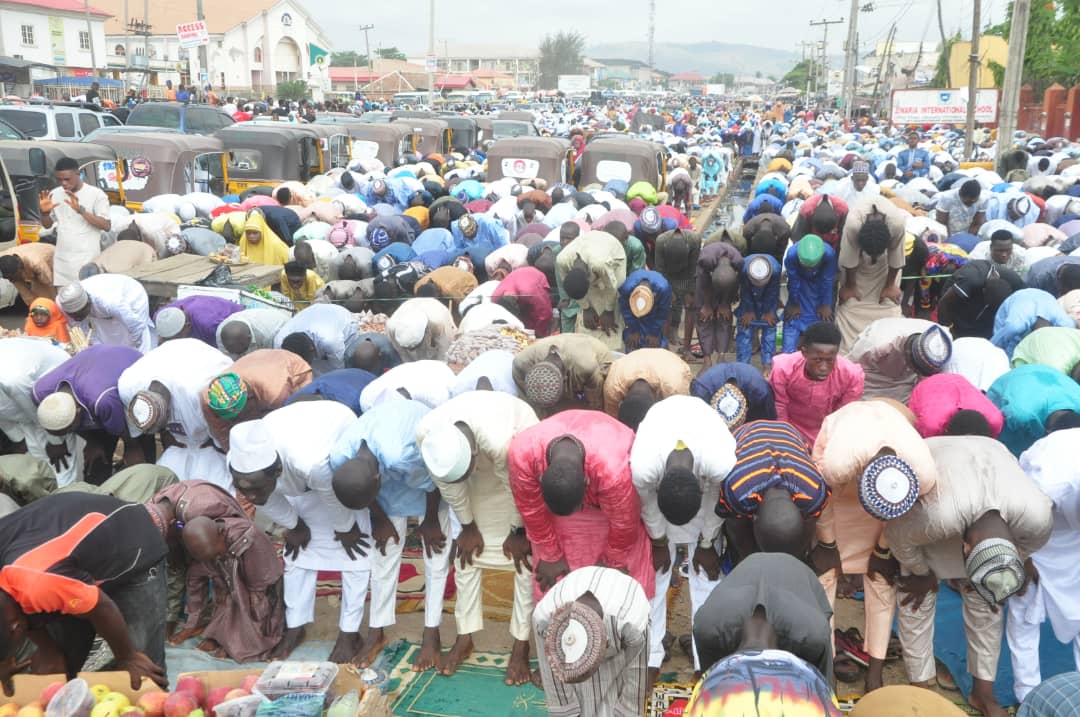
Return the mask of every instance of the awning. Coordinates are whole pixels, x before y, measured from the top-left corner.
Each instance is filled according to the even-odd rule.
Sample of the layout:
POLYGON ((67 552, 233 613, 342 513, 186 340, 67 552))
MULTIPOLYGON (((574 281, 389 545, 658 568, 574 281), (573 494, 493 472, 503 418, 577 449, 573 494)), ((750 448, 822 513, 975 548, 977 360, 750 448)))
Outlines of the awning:
POLYGON ((54 65, 26 60, 7 56, 0 56, 0 67, 19 69, 25 69, 35 67, 54 68, 54 65))
POLYGON ((46 86, 67 86, 90 87, 92 83, 97 82, 100 87, 106 87, 121 88, 125 86, 123 81, 107 78, 66 76, 62 77, 35 80, 32 84, 46 86))

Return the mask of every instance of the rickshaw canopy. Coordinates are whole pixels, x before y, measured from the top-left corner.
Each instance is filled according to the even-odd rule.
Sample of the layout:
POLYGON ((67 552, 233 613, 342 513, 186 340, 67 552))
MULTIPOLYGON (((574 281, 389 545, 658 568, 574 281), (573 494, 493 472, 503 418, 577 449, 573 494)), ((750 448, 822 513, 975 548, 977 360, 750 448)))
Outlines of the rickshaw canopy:
POLYGON ((653 142, 637 139, 611 136, 587 143, 579 161, 581 170, 580 185, 585 186, 595 183, 603 184, 616 179, 625 181, 629 184, 639 181, 647 181, 661 191, 666 187, 666 152, 663 146, 653 142))
POLYGON ((535 137, 520 137, 516 138, 497 140, 490 147, 487 154, 487 175, 490 182, 507 177, 519 180, 541 178, 552 184, 563 182, 572 182, 573 172, 573 148, 569 141, 559 138, 535 137))

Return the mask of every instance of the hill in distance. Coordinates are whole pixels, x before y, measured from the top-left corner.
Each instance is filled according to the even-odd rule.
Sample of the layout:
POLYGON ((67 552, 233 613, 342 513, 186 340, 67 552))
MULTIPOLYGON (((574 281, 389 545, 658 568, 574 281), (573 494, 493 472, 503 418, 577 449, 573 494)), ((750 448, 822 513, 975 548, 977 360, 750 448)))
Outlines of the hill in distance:
MULTIPOLYGON (((709 77, 720 72, 733 73, 739 76, 751 76, 760 71, 764 77, 771 75, 780 78, 803 58, 795 52, 757 46, 719 42, 681 44, 658 42, 655 46, 655 62, 657 69, 673 73, 692 71, 709 77)), ((648 46, 646 42, 628 42, 596 44, 587 48, 586 55, 591 58, 611 58, 636 60, 648 62, 648 46)))

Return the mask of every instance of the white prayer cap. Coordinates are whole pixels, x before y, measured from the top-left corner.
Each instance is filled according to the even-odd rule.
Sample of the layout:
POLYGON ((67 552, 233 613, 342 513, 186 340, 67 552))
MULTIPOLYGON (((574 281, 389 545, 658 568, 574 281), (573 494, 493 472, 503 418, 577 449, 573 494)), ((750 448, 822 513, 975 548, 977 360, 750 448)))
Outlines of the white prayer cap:
POLYGON ((445 423, 432 429, 421 444, 421 454, 431 476, 436 481, 451 483, 461 480, 468 470, 472 460, 472 453, 470 444, 464 433, 453 424, 445 423))
POLYGON ((0 278, 0 309, 9 307, 13 305, 18 296, 17 290, 14 284, 10 281, 6 279, 0 278))
POLYGON ((230 469, 238 473, 254 473, 268 468, 276 462, 278 455, 272 439, 263 419, 238 423, 230 429, 229 440, 230 448, 227 455, 227 462, 230 469))
POLYGON ((180 307, 168 306, 159 311, 155 317, 155 323, 158 335, 160 339, 165 340, 176 337, 183 329, 187 321, 187 317, 185 313, 180 307))
POLYGON ((69 429, 75 421, 77 413, 77 405, 72 395, 64 391, 56 391, 45 398, 39 405, 37 411, 37 416, 40 426, 47 431, 59 432, 69 429))
POLYGON ((90 301, 90 297, 80 282, 76 281, 69 284, 63 287, 58 294, 57 298, 57 302, 62 310, 68 314, 80 311, 86 307, 90 301))
POLYGON ((427 330, 427 317, 425 313, 416 307, 404 306, 394 315, 393 328, 393 337, 400 346, 406 349, 411 349, 419 345, 423 340, 427 330))

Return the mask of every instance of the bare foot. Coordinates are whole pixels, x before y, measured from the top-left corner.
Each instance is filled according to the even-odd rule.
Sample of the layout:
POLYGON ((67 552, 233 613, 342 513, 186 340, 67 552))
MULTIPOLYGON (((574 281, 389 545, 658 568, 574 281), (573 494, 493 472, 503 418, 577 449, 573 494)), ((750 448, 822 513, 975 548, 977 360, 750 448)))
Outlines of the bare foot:
POLYGON ((212 653, 220 648, 220 645, 213 639, 208 638, 200 642, 196 649, 203 652, 212 653))
POLYGON ((532 683, 537 689, 544 690, 541 674, 539 670, 533 670, 530 679, 532 683))
POLYGON ((202 628, 197 627, 183 630, 171 634, 171 636, 168 641, 171 646, 177 646, 189 639, 190 639, 199 635, 203 632, 202 628))
MULTIPOLYGON (((463 635, 459 635, 449 651, 438 660, 438 672, 442 675, 449 676, 454 674, 463 662, 473 651, 474 644, 470 633, 463 635)), ((507 684, 513 684, 508 681, 507 684)))
POLYGON ((658 679, 660 670, 657 668, 650 667, 647 671, 647 688, 646 692, 647 698, 651 696, 654 687, 658 679))
POLYGON ((529 641, 515 640, 509 660, 504 679, 505 684, 517 686, 529 682, 530 678, 529 655, 529 641))
POLYGON ((358 650, 352 661, 356 667, 363 669, 368 667, 377 660, 383 649, 387 644, 387 639, 384 630, 380 628, 370 628, 365 642, 366 649, 358 650))
POLYGON ((348 633, 340 631, 333 649, 329 657, 329 661, 338 664, 344 664, 350 662, 360 651, 363 645, 363 642, 358 632, 354 632, 348 633))
POLYGON ((412 669, 416 672, 421 672, 433 669, 440 657, 441 651, 441 641, 439 628, 425 628, 421 649, 414 661, 412 669))
POLYGON ((993 685, 991 682, 975 679, 973 689, 968 698, 968 703, 986 717, 1008 717, 1008 713, 997 701, 993 691, 993 685))
POLYGON ((883 676, 884 660, 878 659, 871 657, 868 670, 864 680, 864 692, 868 693, 883 686, 883 676))
POLYGON ((844 574, 840 579, 837 588, 837 598, 854 598, 855 594, 862 590, 862 575, 852 575, 844 574))
POLYGON ((273 650, 270 655, 271 659, 284 659, 290 654, 303 642, 305 635, 305 630, 303 626, 298 628, 287 628, 281 640, 273 650))

